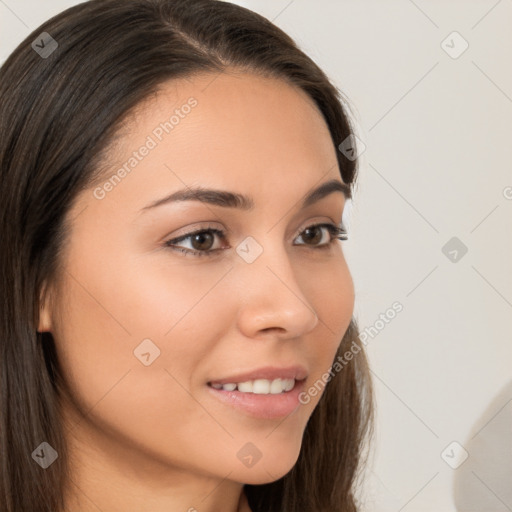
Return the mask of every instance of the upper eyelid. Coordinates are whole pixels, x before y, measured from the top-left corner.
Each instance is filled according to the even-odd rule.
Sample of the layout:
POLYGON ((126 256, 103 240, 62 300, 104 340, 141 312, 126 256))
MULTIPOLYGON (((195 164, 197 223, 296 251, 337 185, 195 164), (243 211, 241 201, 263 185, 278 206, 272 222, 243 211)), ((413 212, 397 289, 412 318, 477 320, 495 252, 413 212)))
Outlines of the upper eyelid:
POLYGON ((199 233, 206 232, 214 232, 221 237, 225 238, 228 233, 226 229, 210 226, 206 226, 200 228, 194 229, 188 232, 173 238, 168 239, 168 242, 172 242, 181 241, 194 235, 199 233))

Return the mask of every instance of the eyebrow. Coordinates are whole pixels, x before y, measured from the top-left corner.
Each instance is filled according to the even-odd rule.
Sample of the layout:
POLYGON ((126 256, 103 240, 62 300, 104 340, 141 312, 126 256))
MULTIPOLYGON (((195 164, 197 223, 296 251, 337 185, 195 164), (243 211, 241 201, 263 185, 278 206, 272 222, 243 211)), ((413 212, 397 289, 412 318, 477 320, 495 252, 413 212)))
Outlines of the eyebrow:
MULTIPOLYGON (((155 208, 164 204, 181 201, 195 200, 203 203, 222 207, 237 208, 243 210, 250 210, 254 208, 254 200, 249 196, 233 192, 214 189, 209 189, 201 187, 188 188, 179 190, 153 202, 141 209, 143 211, 155 208)), ((331 179, 309 192, 303 199, 301 207, 304 208, 309 206, 334 192, 342 192, 347 200, 351 198, 351 191, 350 186, 336 179, 331 179)))

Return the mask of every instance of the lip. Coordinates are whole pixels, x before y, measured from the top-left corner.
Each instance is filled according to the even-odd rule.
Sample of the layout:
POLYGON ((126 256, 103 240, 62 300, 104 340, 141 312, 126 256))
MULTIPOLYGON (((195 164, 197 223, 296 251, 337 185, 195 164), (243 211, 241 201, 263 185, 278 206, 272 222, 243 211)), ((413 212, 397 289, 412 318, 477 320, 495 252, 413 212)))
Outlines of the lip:
POLYGON ((306 369, 301 365, 292 365, 294 366, 283 367, 269 366, 260 368, 246 372, 233 375, 228 377, 210 380, 207 384, 218 384, 239 383, 252 380, 263 379, 273 380, 279 378, 290 379, 294 379, 297 381, 301 381, 307 377, 308 373, 306 369))
MULTIPOLYGON (((245 393, 237 390, 233 391, 220 390, 207 385, 206 387, 213 397, 219 400, 224 404, 242 411, 247 414, 255 418, 262 419, 275 419, 285 417, 293 413, 300 406, 299 396, 305 386, 306 378, 300 380, 296 380, 295 385, 290 391, 277 394, 265 394, 245 393)), ((241 375, 244 377, 251 374, 241 375)))

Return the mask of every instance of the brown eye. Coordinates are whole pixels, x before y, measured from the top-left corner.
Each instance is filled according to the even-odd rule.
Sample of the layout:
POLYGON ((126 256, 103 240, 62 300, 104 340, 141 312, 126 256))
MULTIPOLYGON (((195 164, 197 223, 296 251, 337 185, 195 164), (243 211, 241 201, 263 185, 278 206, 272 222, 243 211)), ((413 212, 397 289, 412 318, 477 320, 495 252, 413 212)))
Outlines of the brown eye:
POLYGON ((318 224, 310 226, 305 229, 300 233, 299 238, 303 239, 304 243, 298 245, 304 245, 309 246, 314 249, 322 249, 327 248, 338 239, 343 240, 347 240, 347 233, 344 228, 328 223, 318 224), (322 230, 326 230, 328 234, 327 239, 322 242, 325 231, 322 230))
POLYGON ((217 237, 225 241, 225 235, 223 231, 212 228, 208 228, 189 233, 178 238, 166 241, 165 245, 170 248, 184 253, 187 255, 199 256, 215 254, 223 248, 214 248, 216 236, 217 237), (178 244, 181 242, 185 242, 190 247, 184 247, 178 244))
POLYGON ((314 226, 312 227, 308 227, 304 231, 301 238, 309 244, 315 245, 319 243, 322 239, 323 235, 322 231, 321 226, 314 226))
POLYGON ((193 249, 198 250, 210 250, 213 245, 214 241, 214 237, 211 232, 204 231, 194 235, 189 238, 191 238, 191 242, 193 249))
MULTIPOLYGON (((165 245, 171 249, 181 252, 188 256, 212 256, 217 254, 227 247, 215 247, 215 237, 225 242, 226 238, 225 233, 221 230, 213 228, 208 228, 195 231, 165 242, 165 245), (180 243, 184 242, 190 247, 183 247, 180 243)), ((304 245, 312 249, 328 249, 337 239, 344 240, 348 239, 346 229, 329 223, 310 225, 300 233, 298 237, 302 238, 305 242, 296 245, 304 245), (323 237, 325 234, 325 229, 328 234, 327 239, 322 243, 323 237)))

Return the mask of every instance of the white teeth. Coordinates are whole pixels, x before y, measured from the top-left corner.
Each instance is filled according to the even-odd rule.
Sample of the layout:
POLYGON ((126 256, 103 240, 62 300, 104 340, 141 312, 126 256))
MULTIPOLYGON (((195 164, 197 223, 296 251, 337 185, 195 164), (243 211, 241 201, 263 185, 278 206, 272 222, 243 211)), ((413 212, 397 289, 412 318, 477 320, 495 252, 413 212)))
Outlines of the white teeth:
POLYGON ((284 391, 290 391, 295 385, 295 380, 293 379, 284 379, 283 382, 283 387, 284 391))
POLYGON ((258 379, 253 381, 252 392, 256 394, 269 394, 271 385, 271 382, 268 380, 262 379, 258 379))
POLYGON ((282 381, 279 377, 278 379, 273 380, 271 384, 270 385, 270 393, 273 394, 278 394, 282 392, 283 390, 282 381))
POLYGON ((229 391, 233 391, 236 389, 241 392, 259 394, 278 394, 289 391, 295 386, 295 379, 284 379, 278 378, 271 381, 267 379, 258 379, 238 383, 216 384, 211 385, 216 389, 229 391))
POLYGON ((247 382, 242 382, 237 384, 238 391, 243 392, 253 392, 253 381, 245 381, 247 382))

